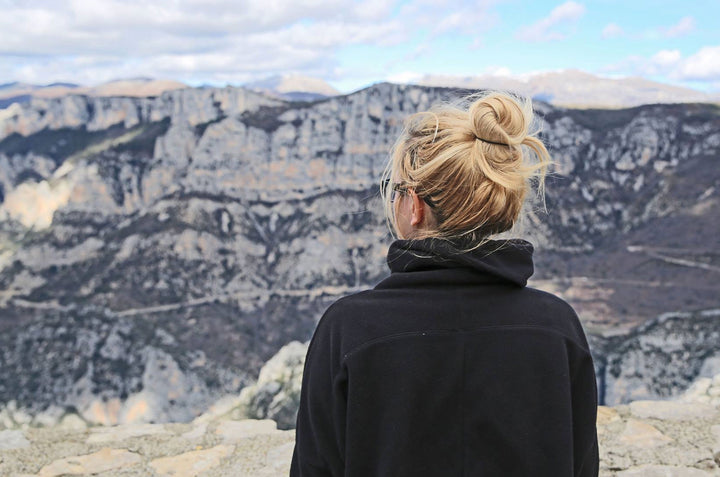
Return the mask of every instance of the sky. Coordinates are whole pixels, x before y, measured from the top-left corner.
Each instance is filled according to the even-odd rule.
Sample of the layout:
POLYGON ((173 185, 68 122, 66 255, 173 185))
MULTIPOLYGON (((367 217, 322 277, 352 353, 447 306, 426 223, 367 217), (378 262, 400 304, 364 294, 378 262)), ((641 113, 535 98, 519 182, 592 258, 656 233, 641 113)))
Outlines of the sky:
POLYGON ((0 84, 17 81, 39 84, 66 82, 93 85, 116 79, 146 77, 178 80, 191 85, 236 85, 278 74, 298 74, 322 78, 344 93, 381 81, 409 82, 427 75, 473 76, 483 74, 522 76, 543 72, 576 69, 607 77, 637 76, 714 93, 720 91, 720 0, 596 0, 592 1, 506 0, 447 1, 441 0, 153 0, 0 0, 0 84))

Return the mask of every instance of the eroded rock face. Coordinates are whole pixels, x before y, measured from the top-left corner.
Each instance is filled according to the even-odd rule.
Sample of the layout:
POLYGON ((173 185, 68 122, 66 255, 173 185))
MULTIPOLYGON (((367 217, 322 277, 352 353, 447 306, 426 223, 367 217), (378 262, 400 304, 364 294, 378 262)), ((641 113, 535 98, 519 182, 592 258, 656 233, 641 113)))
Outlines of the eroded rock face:
POLYGON ((625 335, 613 337, 605 340, 594 338, 595 349, 594 356, 598 373, 601 402, 611 406, 635 400, 677 397, 699 378, 704 378, 693 392, 702 396, 701 386, 705 386, 704 391, 710 392, 712 377, 720 373, 720 329, 717 325, 720 314, 720 310, 714 309, 701 312, 667 314, 649 322, 625 335))
POLYGON ((224 393, 236 393, 251 380, 247 372, 215 366, 206 369, 203 352, 182 349, 171 335, 160 327, 139 323, 128 317, 118 317, 98 309, 69 307, 64 310, 43 310, 42 319, 35 319, 14 333, 3 333, 1 355, 3 364, 0 374, 0 395, 11 397, 23 413, 33 416, 18 422, 18 408, 10 411, 10 423, 43 425, 36 417, 51 404, 54 409, 47 418, 51 421, 62 418, 62 409, 73 409, 87 422, 111 425, 126 422, 188 421, 204 410, 219 388, 224 393))
MULTIPOLYGON (((293 340, 307 341, 322 311, 339 296, 374 285, 388 273, 383 258, 390 242, 378 195, 378 180, 405 116, 462 93, 447 89, 381 84, 353 94, 312 103, 288 103, 236 88, 180 90, 152 98, 87 98, 79 96, 33 102, 0 114, 0 368, 0 402, 14 401, 31 412, 72 406, 100 422, 187 420, 223 394, 239 391, 283 345, 293 340), (36 356, 40 355, 54 364, 43 370, 36 356), (193 397, 177 395, 194 389, 193 397)), ((618 111, 562 110, 538 102, 545 139, 559 167, 559 174, 548 179, 547 214, 530 210, 527 229, 537 246, 537 277, 532 285, 558 293, 573 304, 590 331, 600 336, 619 326, 630 327, 669 310, 717 307, 719 256, 707 240, 720 234, 720 168, 715 167, 720 147, 720 118, 716 107, 708 105, 650 106, 618 111)), ((611 358, 612 347, 598 345, 598 356, 631 370, 629 358, 611 358)), ((614 384, 620 400, 631 396, 614 384)), ((651 368, 651 360, 636 367, 651 368)))

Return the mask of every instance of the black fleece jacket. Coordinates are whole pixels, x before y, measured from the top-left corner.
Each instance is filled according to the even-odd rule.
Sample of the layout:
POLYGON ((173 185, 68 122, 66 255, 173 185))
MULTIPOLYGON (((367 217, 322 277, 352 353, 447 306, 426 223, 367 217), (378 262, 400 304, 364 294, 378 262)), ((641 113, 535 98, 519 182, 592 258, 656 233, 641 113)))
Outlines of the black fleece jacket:
POLYGON ((297 426, 296 443, 290 475, 294 477, 339 477, 598 476, 598 453, 595 423, 597 399, 594 369, 586 339, 574 310, 558 297, 524 286, 533 271, 531 244, 521 240, 489 242, 472 252, 461 252, 446 240, 428 239, 419 241, 395 241, 389 250, 388 261, 392 274, 373 289, 337 300, 326 312, 317 327, 307 355, 297 426))

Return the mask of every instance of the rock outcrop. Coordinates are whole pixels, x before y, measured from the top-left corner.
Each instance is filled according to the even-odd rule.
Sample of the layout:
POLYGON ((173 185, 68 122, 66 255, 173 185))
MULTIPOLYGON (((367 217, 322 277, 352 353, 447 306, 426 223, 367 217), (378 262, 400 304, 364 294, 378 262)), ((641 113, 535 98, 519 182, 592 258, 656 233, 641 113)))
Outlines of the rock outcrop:
POLYGON ((303 370, 308 346, 295 341, 285 346, 271 359, 264 365, 260 372, 256 383, 243 389, 239 396, 237 408, 234 412, 243 417, 258 419, 270 419, 276 421, 281 429, 290 429, 295 428, 299 404, 303 370))

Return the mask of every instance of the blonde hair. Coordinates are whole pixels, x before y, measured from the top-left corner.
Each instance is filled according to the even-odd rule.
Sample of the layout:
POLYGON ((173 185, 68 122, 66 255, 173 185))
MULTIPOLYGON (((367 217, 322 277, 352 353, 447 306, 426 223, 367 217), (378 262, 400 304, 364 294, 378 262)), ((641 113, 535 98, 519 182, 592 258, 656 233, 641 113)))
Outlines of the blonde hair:
POLYGON ((528 192, 532 189, 531 181, 536 178, 539 197, 544 195, 544 178, 551 161, 547 149, 537 135, 538 129, 531 130, 534 121, 531 101, 500 92, 492 92, 468 97, 459 105, 444 105, 413 115, 406 120, 405 128, 394 147, 383 177, 385 186, 381 188, 387 218, 394 232, 398 233, 391 197, 393 182, 399 182, 430 204, 434 219, 415 238, 437 237, 462 240, 478 245, 490 236, 510 230, 518 220, 528 192))

